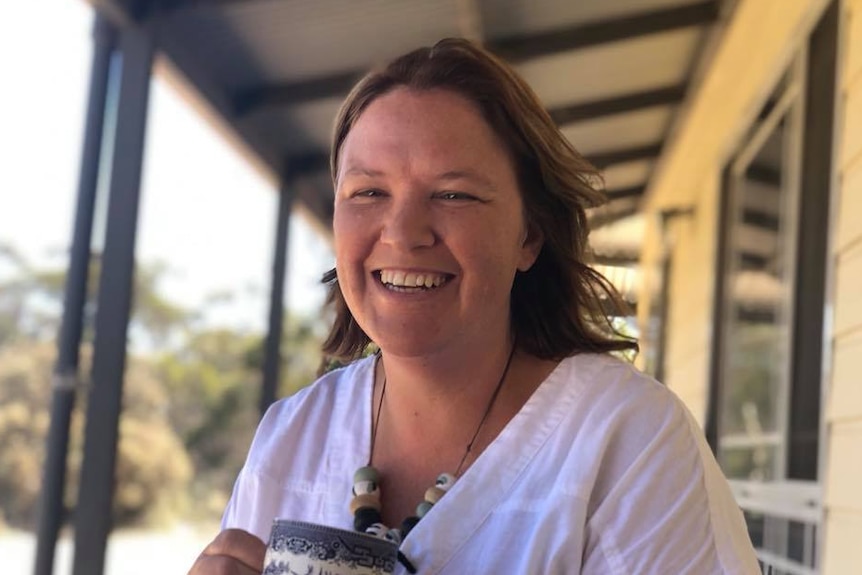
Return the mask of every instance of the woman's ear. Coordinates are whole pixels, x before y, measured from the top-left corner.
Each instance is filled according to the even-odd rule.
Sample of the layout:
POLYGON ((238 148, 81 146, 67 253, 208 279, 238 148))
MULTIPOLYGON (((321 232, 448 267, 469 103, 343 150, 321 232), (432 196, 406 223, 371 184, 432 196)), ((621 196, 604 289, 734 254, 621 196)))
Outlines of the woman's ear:
POLYGON ((528 224, 522 243, 520 256, 517 268, 520 272, 525 272, 529 270, 535 262, 539 254, 544 243, 544 235, 538 227, 532 224, 528 224))

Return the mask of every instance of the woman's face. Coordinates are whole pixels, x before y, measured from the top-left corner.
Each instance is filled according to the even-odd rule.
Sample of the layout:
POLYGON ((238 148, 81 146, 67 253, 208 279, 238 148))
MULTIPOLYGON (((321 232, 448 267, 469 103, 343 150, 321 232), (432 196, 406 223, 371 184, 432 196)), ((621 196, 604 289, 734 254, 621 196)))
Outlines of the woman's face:
POLYGON ((441 90, 417 91, 401 88, 375 99, 359 118, 342 145, 336 183, 334 223, 336 266, 340 288, 357 323, 388 354, 420 357, 453 348, 466 352, 508 335, 510 292, 516 271, 529 269, 541 248, 541 237, 527 230, 514 167, 505 146, 472 103, 453 92, 441 90))

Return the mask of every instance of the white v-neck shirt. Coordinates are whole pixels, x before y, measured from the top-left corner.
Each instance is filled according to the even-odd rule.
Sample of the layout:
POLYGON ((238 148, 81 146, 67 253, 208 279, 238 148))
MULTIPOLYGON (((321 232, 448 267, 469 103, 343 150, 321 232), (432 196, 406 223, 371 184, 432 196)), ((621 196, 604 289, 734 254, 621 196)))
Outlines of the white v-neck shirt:
MULTIPOLYGON (((400 549, 422 574, 658 574, 760 574, 741 513, 695 421, 672 392, 625 363, 606 355, 581 354, 562 361, 497 437, 405 539, 400 549)), ((353 473, 369 460, 374 358, 367 358, 326 375, 306 389, 273 405, 261 422, 223 518, 222 528, 241 528, 266 541, 274 518, 303 520, 352 530, 353 519, 349 511, 353 473)), ((396 573, 407 572, 398 564, 396 573)))

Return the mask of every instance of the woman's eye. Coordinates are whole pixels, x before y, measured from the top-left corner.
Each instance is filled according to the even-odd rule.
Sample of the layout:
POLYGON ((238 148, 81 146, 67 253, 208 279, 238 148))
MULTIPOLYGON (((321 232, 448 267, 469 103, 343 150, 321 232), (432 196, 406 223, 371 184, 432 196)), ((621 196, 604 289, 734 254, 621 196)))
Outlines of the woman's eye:
POLYGON ((471 195, 466 193, 460 192, 446 191, 448 192, 442 192, 437 195, 438 199, 449 200, 459 200, 464 201, 473 200, 477 199, 471 195))
POLYGON ((382 194, 381 190, 372 188, 370 189, 363 189, 358 191, 353 194, 353 197, 360 198, 372 198, 381 196, 382 194))

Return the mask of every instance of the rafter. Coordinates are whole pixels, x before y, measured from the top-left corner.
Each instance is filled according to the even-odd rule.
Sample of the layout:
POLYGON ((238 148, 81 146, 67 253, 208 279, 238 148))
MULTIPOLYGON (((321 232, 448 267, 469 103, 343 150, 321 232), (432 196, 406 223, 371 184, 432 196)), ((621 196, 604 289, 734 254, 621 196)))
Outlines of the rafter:
POLYGON ((362 72, 348 71, 301 81, 258 89, 252 89, 239 93, 234 100, 234 108, 237 115, 242 116, 261 108, 297 105, 305 102, 340 96, 349 92, 352 87, 362 76, 362 72))
POLYGON ((620 267, 629 267, 639 263, 639 255, 635 254, 609 255, 605 254, 594 254, 591 263, 598 265, 602 265, 620 267))
POLYGON ((719 16, 719 3, 713 0, 698 3, 622 17, 610 20, 573 26, 536 34, 528 34, 506 38, 488 43, 488 47, 494 52, 512 62, 518 62, 533 58, 632 38, 694 26, 713 24, 719 16))
POLYGON ((678 104, 684 99, 686 85, 677 85, 652 90, 617 96, 599 100, 550 109, 549 113, 554 121, 560 126, 579 121, 628 112, 651 107, 678 104))
POLYGON ((612 201, 627 198, 639 197, 644 194, 646 186, 643 185, 629 187, 609 190, 605 190, 605 193, 609 200, 612 201))
POLYGON ((598 209, 599 211, 588 216, 588 219, 591 231, 607 226, 634 215, 639 211, 637 205, 629 206, 624 209, 613 210, 609 209, 613 204, 609 204, 598 209))
POLYGON ((587 155, 586 159, 595 166, 602 169, 612 165, 626 162, 658 158, 661 152, 661 143, 657 143, 639 147, 614 150, 587 155))

